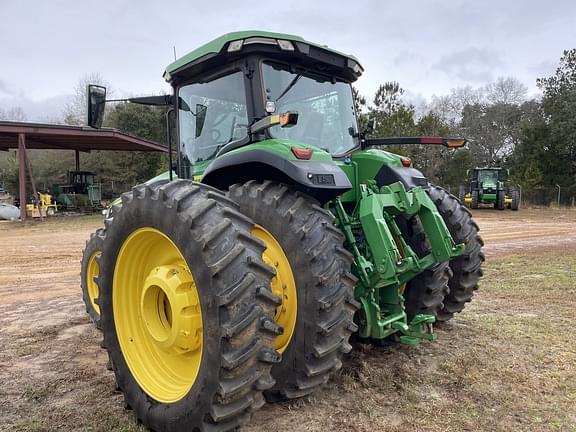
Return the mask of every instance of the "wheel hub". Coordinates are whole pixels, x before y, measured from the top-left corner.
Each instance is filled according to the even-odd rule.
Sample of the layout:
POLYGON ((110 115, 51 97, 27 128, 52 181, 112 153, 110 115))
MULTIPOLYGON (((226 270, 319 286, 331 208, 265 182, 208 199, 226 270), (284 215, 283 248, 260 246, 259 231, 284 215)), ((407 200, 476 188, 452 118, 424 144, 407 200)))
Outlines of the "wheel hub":
POLYGON ((165 265, 154 268, 145 280, 142 292, 140 305, 142 318, 149 336, 158 347, 167 352, 174 352, 180 354, 197 350, 201 345, 202 323, 197 292, 193 287, 193 280, 190 274, 183 266, 175 265, 165 265))

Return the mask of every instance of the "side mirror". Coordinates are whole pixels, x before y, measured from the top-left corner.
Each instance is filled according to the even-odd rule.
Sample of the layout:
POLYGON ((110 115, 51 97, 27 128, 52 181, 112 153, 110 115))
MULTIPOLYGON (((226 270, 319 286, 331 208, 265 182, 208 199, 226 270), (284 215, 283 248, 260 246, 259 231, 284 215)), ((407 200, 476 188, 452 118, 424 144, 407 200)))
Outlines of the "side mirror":
POLYGON ((205 105, 200 104, 196 104, 196 107, 195 120, 196 125, 195 130, 196 128, 195 136, 196 138, 200 137, 201 134, 203 129, 206 118, 207 106, 205 105))
POLYGON ((367 123, 366 127, 365 134, 369 134, 373 132, 376 128, 376 118, 372 117, 369 117, 367 123))
POLYGON ((104 116, 106 96, 106 87, 89 84, 87 87, 87 125, 93 128, 101 128, 104 116))

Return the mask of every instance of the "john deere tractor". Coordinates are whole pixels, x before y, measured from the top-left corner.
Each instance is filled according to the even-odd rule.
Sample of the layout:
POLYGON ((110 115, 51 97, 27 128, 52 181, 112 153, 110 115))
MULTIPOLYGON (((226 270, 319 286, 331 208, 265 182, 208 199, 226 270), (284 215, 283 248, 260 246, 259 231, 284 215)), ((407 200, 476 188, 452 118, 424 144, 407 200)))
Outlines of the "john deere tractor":
MULTIPOLYGON (((370 139, 358 128, 351 85, 364 71, 357 59, 293 35, 254 31, 227 33, 167 66, 164 77, 173 88, 171 96, 132 98, 130 102, 168 106, 176 118, 175 157, 165 178, 134 187, 108 212, 104 227, 89 240, 84 260, 93 268, 83 276, 96 282, 86 304, 99 307, 97 316, 119 389, 138 420, 154 431, 234 430, 249 420, 253 412, 267 401, 303 397, 323 385, 342 364, 342 355, 351 351, 350 335, 372 344, 389 338, 408 345, 434 340, 433 322, 448 320, 471 300, 482 272, 482 241, 468 211, 451 194, 433 185, 405 158, 377 148, 389 143, 415 143, 459 147, 464 139, 436 138, 370 139)), ((89 125, 99 127, 104 110, 105 88, 89 86, 89 125)))
POLYGON ((517 211, 519 207, 519 192, 514 186, 505 187, 505 180, 504 175, 505 171, 501 168, 476 168, 467 172, 469 176, 468 186, 460 186, 459 197, 461 201, 473 209, 477 209, 481 205, 486 204, 491 205, 496 209, 503 210, 506 208, 517 211))

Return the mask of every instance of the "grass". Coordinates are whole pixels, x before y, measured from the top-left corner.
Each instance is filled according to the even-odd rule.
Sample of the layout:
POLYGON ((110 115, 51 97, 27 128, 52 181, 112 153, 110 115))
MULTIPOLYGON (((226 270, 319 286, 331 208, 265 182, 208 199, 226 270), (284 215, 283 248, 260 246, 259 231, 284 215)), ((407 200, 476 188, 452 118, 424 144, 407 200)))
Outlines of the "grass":
MULTIPOLYGON (((539 431, 576 432, 576 345, 572 331, 576 314, 576 251, 532 251, 526 254, 489 257, 485 267, 486 275, 475 300, 449 323, 438 329, 439 341, 412 347, 394 345, 382 348, 358 345, 344 363, 344 367, 326 387, 310 397, 291 402, 267 405, 256 414, 246 431, 354 431, 358 432, 539 431)), ((115 392, 112 373, 105 368, 105 353, 98 347, 101 335, 93 328, 76 340, 59 341, 58 336, 64 329, 56 326, 50 330, 26 338, 26 351, 39 353, 33 362, 44 363, 50 372, 39 379, 27 378, 18 389, 18 393, 0 391, 0 412, 6 410, 6 416, 0 417, 0 430, 25 431, 29 432, 61 430, 141 432, 143 428, 135 424, 131 412, 123 410, 122 395, 115 392)), ((7 344, 3 355, 22 361, 22 348, 7 344)), ((86 325, 87 321, 70 316, 69 325, 86 325)))
POLYGON ((398 346, 379 348, 357 346, 328 390, 303 407, 287 412, 280 406, 270 406, 258 413, 249 431, 268 430, 279 431, 298 423, 306 431, 338 430, 367 431, 567 431, 576 432, 576 345, 571 331, 576 309, 576 253, 548 252, 544 254, 493 257, 487 261, 486 274, 476 299, 451 322, 438 330, 439 342, 413 348, 398 346))

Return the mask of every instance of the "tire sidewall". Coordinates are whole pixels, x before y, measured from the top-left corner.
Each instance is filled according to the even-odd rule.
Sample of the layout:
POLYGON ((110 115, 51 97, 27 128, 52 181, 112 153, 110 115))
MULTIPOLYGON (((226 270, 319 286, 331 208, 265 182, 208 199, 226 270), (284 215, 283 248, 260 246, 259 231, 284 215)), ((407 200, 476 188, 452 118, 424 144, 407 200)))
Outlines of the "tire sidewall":
POLYGON ((90 238, 87 242, 83 254, 81 262, 81 288, 84 302, 86 307, 86 311, 90 317, 92 321, 96 324, 97 328, 100 328, 100 315, 93 306, 88 287, 88 268, 90 263, 90 259, 95 253, 103 251, 103 229, 98 229, 97 231, 91 234, 90 238))

